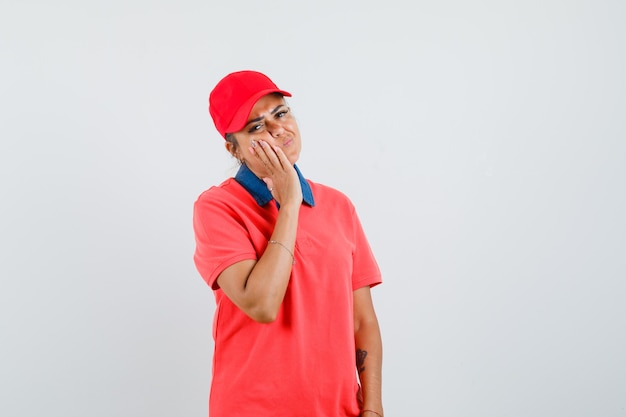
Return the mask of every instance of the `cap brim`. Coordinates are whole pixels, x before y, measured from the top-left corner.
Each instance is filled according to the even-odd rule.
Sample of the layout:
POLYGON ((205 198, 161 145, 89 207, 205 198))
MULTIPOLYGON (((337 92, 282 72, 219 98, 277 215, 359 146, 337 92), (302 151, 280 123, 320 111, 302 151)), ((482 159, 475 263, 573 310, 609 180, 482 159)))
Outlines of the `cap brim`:
POLYGON ((266 95, 274 93, 278 93, 284 96, 291 97, 291 93, 283 90, 273 89, 266 89, 258 92, 252 96, 240 106, 226 130, 225 133, 234 133, 239 131, 244 128, 248 120, 248 118, 253 107, 260 98, 266 95))

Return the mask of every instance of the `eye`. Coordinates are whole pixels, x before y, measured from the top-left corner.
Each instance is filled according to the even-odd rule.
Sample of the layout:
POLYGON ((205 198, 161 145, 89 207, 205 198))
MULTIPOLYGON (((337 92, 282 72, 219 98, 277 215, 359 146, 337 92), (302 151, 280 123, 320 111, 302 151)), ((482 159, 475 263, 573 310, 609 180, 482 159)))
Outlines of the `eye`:
POLYGON ((275 117, 277 118, 281 118, 285 116, 289 112, 289 108, 285 108, 276 113, 275 117))
POLYGON ((260 124, 253 125, 248 131, 248 133, 253 133, 259 131, 263 126, 263 124, 259 123, 260 124))

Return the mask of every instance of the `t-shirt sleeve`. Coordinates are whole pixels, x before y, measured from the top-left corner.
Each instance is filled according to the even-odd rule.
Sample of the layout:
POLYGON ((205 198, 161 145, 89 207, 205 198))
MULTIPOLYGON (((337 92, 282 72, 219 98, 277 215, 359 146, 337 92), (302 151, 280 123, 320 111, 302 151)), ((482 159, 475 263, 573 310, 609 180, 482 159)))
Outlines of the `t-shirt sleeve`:
POLYGON ((194 262, 201 276, 213 290, 218 289, 217 278, 224 269, 242 260, 256 260, 257 256, 253 246, 248 232, 245 226, 234 209, 218 199, 210 198, 210 193, 205 193, 194 203, 193 224, 196 243, 194 262))
POLYGON ((353 273, 352 280, 353 290, 368 286, 372 287, 382 283, 382 276, 380 270, 370 246, 357 213, 353 206, 352 218, 353 222, 354 238, 355 244, 353 254, 353 273))

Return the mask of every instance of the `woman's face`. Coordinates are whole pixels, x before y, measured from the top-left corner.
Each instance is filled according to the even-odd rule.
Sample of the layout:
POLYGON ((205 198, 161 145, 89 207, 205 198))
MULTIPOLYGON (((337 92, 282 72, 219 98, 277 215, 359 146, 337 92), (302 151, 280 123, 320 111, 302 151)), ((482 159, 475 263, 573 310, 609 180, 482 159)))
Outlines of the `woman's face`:
POLYGON ((233 133, 239 146, 235 146, 227 141, 226 146, 228 151, 240 160, 245 161, 246 165, 260 178, 267 176, 264 164, 249 150, 253 140, 258 143, 261 139, 271 145, 275 145, 281 148, 289 160, 291 164, 295 164, 299 157, 301 149, 301 139, 297 123, 283 97, 277 94, 269 94, 258 100, 251 111, 247 123, 241 131, 233 133))

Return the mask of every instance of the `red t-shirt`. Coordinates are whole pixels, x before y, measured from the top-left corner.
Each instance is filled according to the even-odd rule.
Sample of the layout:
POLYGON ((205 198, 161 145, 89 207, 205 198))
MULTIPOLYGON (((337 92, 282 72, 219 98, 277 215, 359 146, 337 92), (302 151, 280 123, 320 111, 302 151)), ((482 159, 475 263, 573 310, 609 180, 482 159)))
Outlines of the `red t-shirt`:
POLYGON ((278 213, 275 202, 262 206, 233 178, 200 194, 194 208, 194 227, 197 245, 194 260, 201 275, 214 291, 216 302, 213 329, 215 345, 209 411, 210 417, 308 417, 312 416, 353 417, 360 415, 357 400, 358 382, 355 369, 355 347, 353 323, 353 291, 364 286, 373 286, 381 282, 381 275, 354 208, 348 198, 337 190, 309 181, 315 200, 315 206, 301 205, 294 255, 296 259, 283 303, 274 322, 267 324, 255 322, 233 304, 219 288, 216 279, 225 268, 241 260, 259 259, 268 244, 278 213))

